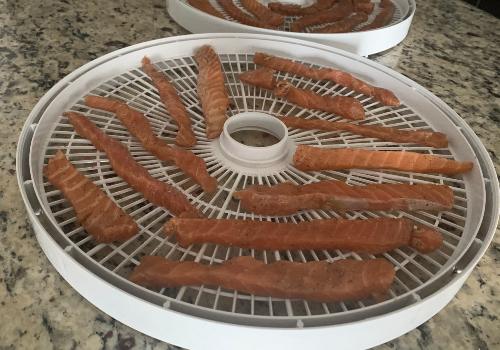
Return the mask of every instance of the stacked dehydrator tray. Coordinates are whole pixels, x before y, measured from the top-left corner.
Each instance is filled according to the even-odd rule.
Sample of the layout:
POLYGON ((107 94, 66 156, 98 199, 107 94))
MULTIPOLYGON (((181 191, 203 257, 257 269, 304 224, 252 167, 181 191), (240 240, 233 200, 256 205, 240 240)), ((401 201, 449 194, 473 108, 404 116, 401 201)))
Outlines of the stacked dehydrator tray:
MULTIPOLYGON (((187 22, 193 22, 193 31, 238 30, 240 34, 200 34, 167 38, 143 43, 112 52, 79 68, 55 85, 34 107, 21 133, 17 155, 17 175, 23 199, 40 245, 55 268, 86 299, 114 318, 148 335, 183 347, 195 349, 231 349, 368 348, 402 335, 429 319, 447 304, 459 290, 491 242, 497 224, 499 209, 498 182, 493 165, 483 145, 467 124, 446 104, 416 83, 389 69, 362 57, 333 47, 291 37, 244 33, 248 28, 223 20, 214 21, 192 11, 184 1, 172 0, 168 5, 173 18, 189 29, 187 22), (179 190, 205 217, 295 223, 333 218, 360 219, 383 217, 406 217, 423 226, 439 231, 444 239, 440 248, 428 255, 406 247, 375 255, 359 254, 346 250, 256 250, 205 243, 181 247, 174 237, 164 235, 163 225, 173 216, 168 210, 151 204, 114 173, 105 154, 77 134, 64 115, 67 110, 82 113, 102 130, 124 144, 135 160, 147 169, 151 175, 179 190), (385 259, 394 266, 396 273, 388 293, 382 297, 342 302, 321 302, 254 295, 215 286, 185 286, 174 288, 145 288, 127 279, 144 255, 157 255, 176 261, 189 261, 216 265, 238 256, 251 256, 267 264, 282 260, 296 262, 385 259), (255 52, 265 52, 316 67, 332 67, 346 71, 372 84, 395 92, 401 103, 397 106, 385 106, 373 98, 332 82, 319 81, 281 72, 276 76, 304 89, 311 89, 322 95, 353 97, 361 103, 366 115, 364 124, 395 127, 407 130, 430 129, 446 133, 450 146, 442 148, 393 143, 349 133, 285 128, 274 116, 283 115, 334 120, 340 119, 332 114, 299 107, 275 96, 269 91, 243 84, 238 77, 240 73, 256 68, 253 59, 255 52), (352 185, 365 185, 377 183, 444 184, 453 190, 455 204, 451 210, 437 212, 304 210, 292 215, 278 216, 257 215, 243 210, 233 196, 234 192, 252 185, 274 185, 285 182, 301 185, 332 179, 352 185), (83 98, 90 94, 120 99, 146 115, 155 133, 168 143, 173 145, 177 128, 165 109, 155 88, 141 67, 141 59, 147 55, 159 70, 170 77, 188 111, 197 141, 191 150, 204 161, 210 174, 217 179, 217 190, 210 194, 204 192, 174 165, 160 161, 145 150, 114 115, 85 105, 83 98), (124 242, 97 243, 80 225, 70 204, 44 177, 43 168, 58 149, 62 150, 73 165, 133 217, 140 232, 124 242), (292 165, 293 152, 300 144, 329 149, 346 147, 376 150, 410 151, 473 162, 473 169, 465 174, 451 175, 372 170, 302 171, 292 165), (197 91, 197 67, 193 54, 204 45, 209 45, 219 54, 230 103, 224 132, 219 138, 206 139, 204 118, 197 91), (278 138, 279 142, 269 147, 251 147, 235 141, 230 134, 240 129, 265 131, 278 138)), ((398 9, 394 25, 402 25, 413 16, 414 2, 396 1, 398 9)), ((333 37, 317 38, 321 43, 338 44, 333 37)), ((372 47, 353 50, 363 54, 372 52, 372 47)))
MULTIPOLYGON (((167 7, 169 15, 180 25, 193 33, 236 33, 252 33, 285 36, 298 39, 311 41, 331 46, 364 56, 374 54, 392 48, 403 40, 407 35, 416 10, 416 4, 414 0, 391 0, 395 8, 392 18, 388 24, 376 29, 338 33, 312 33, 307 29, 303 32, 295 32, 290 30, 290 24, 296 17, 286 16, 284 24, 276 28, 260 28, 239 23, 227 15, 216 0, 206 0, 224 15, 224 19, 212 16, 190 5, 187 0, 167 0, 167 7)), ((376 1, 374 10, 366 22, 359 25, 354 29, 359 28, 365 24, 370 24, 380 10, 378 1, 376 1)), ((301 5, 310 5, 315 1, 299 0, 297 1, 287 1, 287 3, 293 3, 301 5)), ((264 0, 260 3, 268 3, 273 1, 264 0)))

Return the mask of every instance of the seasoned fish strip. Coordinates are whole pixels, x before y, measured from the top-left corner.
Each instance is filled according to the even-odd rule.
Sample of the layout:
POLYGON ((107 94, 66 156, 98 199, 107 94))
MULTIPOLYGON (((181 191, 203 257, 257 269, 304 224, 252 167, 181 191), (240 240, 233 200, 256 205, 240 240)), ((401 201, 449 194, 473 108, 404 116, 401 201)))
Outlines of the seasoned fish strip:
POLYGON ((216 179, 210 176, 203 160, 190 151, 179 148, 169 146, 154 133, 147 118, 141 113, 130 107, 125 103, 114 99, 90 95, 85 98, 86 105, 90 107, 104 110, 115 113, 117 117, 131 133, 134 136, 140 141, 144 148, 161 160, 175 163, 180 169, 200 185, 204 191, 209 192, 215 191, 217 184, 216 179))
POLYGON ((239 79, 243 82, 252 85, 262 88, 270 90, 274 89, 276 85, 276 80, 273 75, 274 71, 268 68, 264 67, 255 70, 249 71, 244 72, 239 75, 239 79))
POLYGON ((445 185, 423 184, 371 184, 360 186, 352 186, 336 180, 326 180, 298 186, 290 183, 283 183, 272 186, 257 185, 248 187, 234 193, 234 197, 240 200, 241 206, 245 211, 263 215, 290 215, 302 210, 312 209, 335 210, 341 211, 348 210, 392 211, 396 210, 413 211, 421 210, 432 211, 450 210, 453 206, 454 198, 452 189, 445 185))
POLYGON ((282 298, 299 298, 308 300, 330 302, 338 301, 359 300, 374 296, 379 297, 387 293, 393 281, 395 274, 394 266, 384 259, 373 259, 364 261, 352 260, 341 260, 331 263, 324 261, 301 263, 286 261, 280 261, 267 264, 248 256, 237 257, 216 265, 207 265, 190 261, 170 261, 162 257, 154 256, 146 256, 141 259, 141 263, 133 272, 130 277, 130 281, 145 286, 154 288, 209 285, 222 287, 256 295, 268 296, 282 298))
POLYGON ((272 26, 276 27, 282 25, 284 21, 284 17, 283 16, 272 11, 267 7, 263 5, 257 0, 240 0, 241 5, 249 12, 251 13, 260 20, 265 23, 269 23, 272 26))
POLYGON ((218 2, 223 8, 228 15, 238 22, 247 25, 255 27, 264 28, 272 28, 272 26, 266 22, 259 19, 251 16, 246 13, 239 8, 234 4, 233 0, 217 0, 218 2))
POLYGON ((293 158, 294 164, 298 169, 306 171, 315 170, 369 169, 383 169, 404 171, 420 173, 437 173, 453 175, 470 171, 473 166, 473 162, 463 162, 452 160, 437 156, 406 151, 377 151, 353 148, 325 149, 303 145, 299 145, 296 150, 293 158))
POLYGON ((221 13, 216 9, 212 6, 208 0, 188 0, 188 3, 199 10, 216 17, 218 17, 222 19, 225 19, 222 13, 221 13))
POLYGON ((448 141, 447 136, 443 133, 430 131, 414 130, 407 130, 375 125, 361 125, 343 122, 338 122, 315 119, 306 119, 290 116, 286 116, 279 119, 289 127, 313 130, 313 129, 329 131, 346 131, 363 136, 377 138, 382 140, 400 143, 410 143, 439 148, 444 148, 448 146, 448 141))
POLYGON ((328 80, 347 87, 357 92, 373 97, 385 105, 392 106, 398 106, 400 103, 397 97, 389 90, 371 85, 361 80, 346 72, 330 68, 313 68, 301 63, 292 61, 292 60, 258 52, 254 56, 254 63, 272 69, 291 73, 308 78, 316 80, 328 80))
POLYGON ((337 249, 374 254, 384 253, 401 247, 410 246, 425 254, 441 247, 442 239, 440 233, 433 229, 426 228, 426 236, 430 237, 423 243, 421 229, 415 226, 413 222, 407 219, 380 218, 363 220, 345 220, 327 219, 296 223, 280 223, 265 221, 242 220, 232 219, 206 219, 172 218, 165 226, 166 235, 175 235, 178 243, 183 247, 199 243, 209 243, 263 250, 332 250, 337 249), (417 239, 412 239, 415 231, 417 239))
POLYGON ((274 91, 275 95, 304 108, 321 110, 330 113, 336 114, 345 118, 356 120, 360 120, 364 119, 365 115, 364 109, 361 103, 353 97, 339 96, 320 95, 310 90, 297 88, 288 82, 283 80, 277 82, 274 91))
POLYGON ((339 115, 346 118, 358 120, 364 118, 365 114, 362 104, 353 97, 337 96, 320 95, 310 90, 297 88, 285 80, 276 81, 273 76, 274 71, 267 68, 261 68, 256 70, 242 73, 239 77, 242 82, 266 89, 272 89, 275 95, 304 108, 312 109, 316 109, 339 115))
POLYGON ((142 66, 145 73, 149 76, 159 93, 160 98, 169 114, 175 121, 178 127, 178 132, 176 138, 176 144, 183 147, 193 147, 196 143, 196 138, 192 129, 192 124, 186 109, 179 96, 175 88, 164 74, 157 70, 148 57, 144 57, 142 61, 142 66))
POLYGON ((318 13, 327 9, 333 6, 337 0, 317 0, 316 2, 309 6, 302 7, 302 6, 295 4, 276 2, 272 2, 268 4, 268 7, 274 12, 287 16, 303 16, 318 13))
POLYGON ((224 77, 219 58, 215 51, 210 46, 206 45, 196 51, 194 57, 198 65, 198 83, 197 90, 200 98, 204 116, 206 123, 206 130, 207 138, 212 139, 218 137, 222 131, 224 123, 227 120, 226 111, 229 106, 229 100, 224 83, 224 77))
POLYGON ((367 21, 368 15, 364 13, 356 13, 349 17, 338 21, 324 27, 313 30, 313 32, 318 33, 344 33, 352 31, 354 27, 358 25, 367 21))
POLYGON ((357 12, 363 12, 369 15, 373 12, 375 6, 374 5, 370 0, 353 0, 354 11, 357 12))
POLYGON ((96 185, 82 174, 70 163, 60 149, 49 161, 44 168, 44 175, 48 178, 49 182, 61 191, 64 196, 74 208, 78 222, 82 225, 87 232, 94 237, 97 242, 104 243, 109 243, 115 241, 125 241, 138 233, 139 229, 137 225, 132 218, 125 212, 96 185))
POLYGON ((338 0, 338 2, 330 9, 302 17, 298 19, 291 24, 291 31, 298 32, 303 31, 307 27, 316 25, 325 24, 341 20, 347 17, 353 13, 354 8, 351 0, 338 0))
POLYGON ((373 12, 374 8, 374 4, 372 3, 357 3, 359 4, 354 4, 354 11, 357 13, 363 12, 364 13, 368 15, 369 15, 373 12))
POLYGON ((366 25, 359 29, 359 31, 370 30, 380 28, 390 23, 394 15, 395 7, 391 0, 381 0, 380 4, 381 10, 376 16, 374 20, 369 24, 366 25))
POLYGON ((147 200, 154 204, 168 209, 172 214, 193 217, 199 217, 200 215, 198 211, 188 200, 182 193, 170 185, 151 176, 147 170, 135 161, 124 145, 120 142, 107 135, 86 117, 76 112, 66 112, 65 114, 79 135, 87 139, 100 151, 105 152, 114 171, 136 191, 142 193, 147 200))

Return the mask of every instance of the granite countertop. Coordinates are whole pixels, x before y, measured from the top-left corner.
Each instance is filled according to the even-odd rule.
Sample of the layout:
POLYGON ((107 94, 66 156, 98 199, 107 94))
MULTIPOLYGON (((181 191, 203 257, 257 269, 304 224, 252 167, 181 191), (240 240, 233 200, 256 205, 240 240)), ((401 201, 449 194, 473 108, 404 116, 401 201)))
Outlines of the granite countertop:
MULTIPOLYGON (((15 154, 18 135, 27 116, 37 101, 60 79, 78 67, 108 52, 133 44, 153 39, 187 33, 166 15, 165 0, 140 1, 136 0, 102 1, 46 0, 40 3, 26 0, 2 0, 1 4, 0 55, 0 122, 0 247, 0 349, 115 349, 167 349, 176 348, 146 336, 114 320, 94 307, 69 286, 50 264, 38 245, 30 225, 18 190, 15 171, 15 154)), ((409 35, 403 43, 388 51, 372 58, 398 71, 427 88, 451 106, 469 123, 488 149, 498 172, 500 168, 500 64, 500 20, 459 0, 419 0, 417 13, 409 35)), ((464 286, 448 306, 429 321, 405 335, 377 349, 500 349, 499 315, 500 311, 498 264, 500 257, 500 234, 494 241, 464 286)))

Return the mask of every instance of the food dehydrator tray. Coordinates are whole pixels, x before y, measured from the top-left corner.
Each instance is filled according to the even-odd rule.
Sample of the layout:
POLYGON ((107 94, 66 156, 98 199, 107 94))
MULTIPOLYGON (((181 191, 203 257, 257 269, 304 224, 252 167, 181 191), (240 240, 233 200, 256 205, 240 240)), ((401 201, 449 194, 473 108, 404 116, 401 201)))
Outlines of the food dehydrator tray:
POLYGON ((315 348, 331 341, 343 348, 371 347, 403 334, 430 318, 449 302, 464 282, 492 239, 498 218, 498 183, 492 163, 480 141, 462 119, 438 98, 407 78, 374 62, 331 47, 289 38, 250 34, 207 34, 176 37, 147 42, 110 53, 78 69, 54 86, 33 109, 21 134, 17 157, 17 173, 22 195, 41 247, 61 275, 84 297, 111 316, 149 335, 188 348, 315 348), (347 218, 365 218, 381 216, 403 216, 436 228, 444 235, 443 248, 431 254, 421 255, 409 248, 399 249, 381 255, 397 267, 396 278, 387 300, 332 303, 321 303, 256 296, 212 287, 189 287, 148 290, 125 279, 143 254, 163 255, 171 259, 218 263, 236 255, 252 255, 266 262, 284 259, 300 261, 374 258, 345 251, 257 251, 204 244, 183 249, 172 238, 163 236, 162 226, 170 215, 165 209, 153 206, 114 174, 105 155, 77 135, 62 113, 68 110, 79 111, 95 122, 108 134, 122 141, 139 163, 148 168, 152 175, 177 187, 208 217, 292 222, 341 216, 333 211, 306 211, 286 217, 265 217, 242 212, 230 194, 248 184, 271 184, 288 181, 300 184, 331 178, 339 179, 351 184, 386 183, 442 183, 454 188, 455 206, 451 211, 434 214, 423 212, 412 213, 346 212, 347 218), (336 120, 332 115, 293 106, 262 90, 242 84, 236 77, 239 72, 254 68, 251 57, 257 50, 314 64, 336 67, 350 72, 371 83, 394 91, 403 103, 397 107, 386 107, 371 98, 332 83, 318 82, 284 73, 278 73, 300 87, 310 88, 322 94, 354 96, 363 104, 367 115, 366 123, 414 129, 430 128, 447 133, 450 148, 438 149, 407 144, 399 145, 350 134, 307 130, 289 129, 289 148, 299 143, 327 147, 363 147, 381 150, 409 150, 474 162, 474 169, 465 175, 453 176, 359 170, 303 173, 290 165, 290 158, 281 158, 264 167, 254 167, 226 156, 218 140, 207 140, 196 90, 196 65, 192 57, 194 50, 205 44, 212 45, 220 55, 231 101, 229 116, 255 111, 271 115, 285 114, 336 120), (173 80, 192 118, 198 143, 192 150, 206 161, 209 172, 218 179, 219 189, 213 196, 205 194, 173 165, 162 163, 146 152, 113 115, 86 107, 81 99, 89 93, 125 99, 130 105, 146 114, 156 132, 169 143, 173 143, 176 127, 166 113, 152 84, 140 68, 140 61, 145 54, 173 80), (99 186, 134 218, 140 227, 140 233, 126 242, 114 244, 97 244, 77 224, 71 205, 42 177, 42 167, 57 149, 63 149, 72 163, 99 186))
MULTIPOLYGON (((223 19, 212 16, 193 7, 185 0, 166 0, 168 13, 181 26, 193 33, 231 33, 235 32, 277 35, 290 37, 324 44, 335 47, 364 56, 374 54, 391 48, 401 42, 407 35, 416 10, 416 4, 414 0, 392 0, 396 9, 391 22, 382 28, 356 32, 327 34, 300 32, 290 32, 289 27, 292 17, 287 17, 284 26, 279 29, 270 29, 253 27, 236 22, 229 18, 223 19)), ((367 23, 371 23, 378 11, 378 1, 374 1, 377 5, 367 23)), ((214 0, 207 0, 216 8, 224 13, 219 4, 214 0)), ((287 1, 301 4, 310 4, 311 1, 298 0, 300 1, 287 1)), ((266 0, 261 3, 272 2, 266 0)))

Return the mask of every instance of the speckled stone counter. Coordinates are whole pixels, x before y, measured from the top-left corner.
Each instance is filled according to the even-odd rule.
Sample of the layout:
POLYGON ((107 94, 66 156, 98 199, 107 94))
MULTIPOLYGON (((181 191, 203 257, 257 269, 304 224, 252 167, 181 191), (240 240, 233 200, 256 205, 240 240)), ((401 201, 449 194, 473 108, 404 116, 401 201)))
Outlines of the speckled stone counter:
MULTIPOLYGON (((86 62, 116 49, 152 39, 187 33, 167 17, 164 0, 75 1, 71 0, 37 2, 24 0, 0 0, 0 97, 0 349, 166 349, 175 348, 139 333, 112 319, 85 300, 65 282, 50 264, 39 247, 29 223, 18 191, 15 170, 15 152, 17 139, 25 119, 36 102, 55 82, 86 62)), ((455 109, 469 124, 485 144, 496 166, 500 171, 500 64, 500 21, 458 0, 421 0, 409 35, 402 45, 372 58, 410 77, 434 93, 455 109)), ((500 349, 500 297, 499 259, 500 255, 500 238, 499 234, 460 292, 446 308, 428 322, 400 338, 383 345, 378 349, 500 349)))

